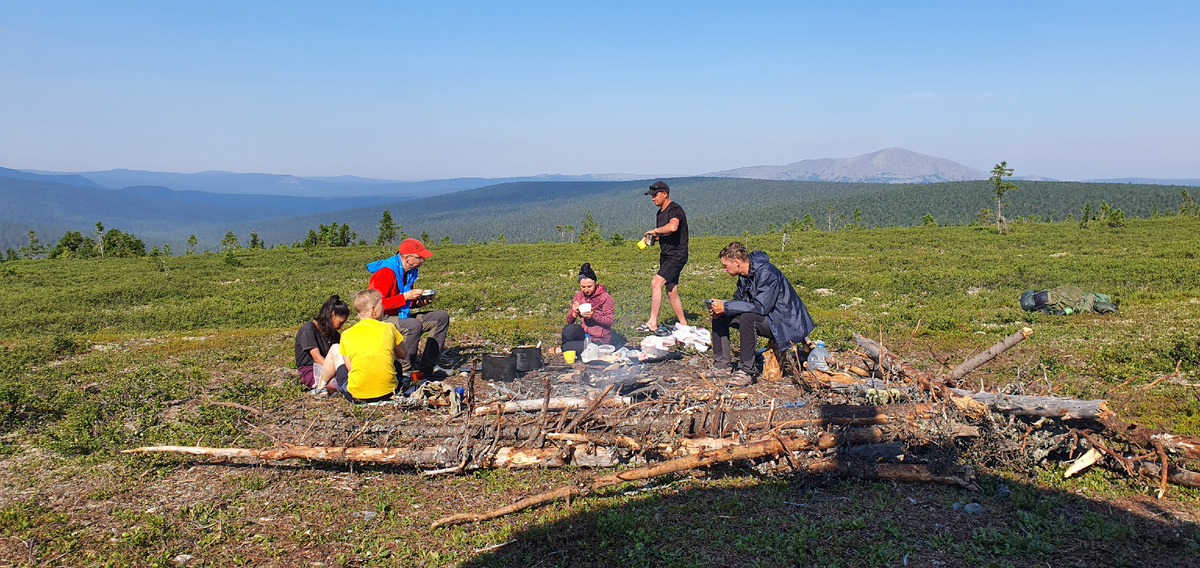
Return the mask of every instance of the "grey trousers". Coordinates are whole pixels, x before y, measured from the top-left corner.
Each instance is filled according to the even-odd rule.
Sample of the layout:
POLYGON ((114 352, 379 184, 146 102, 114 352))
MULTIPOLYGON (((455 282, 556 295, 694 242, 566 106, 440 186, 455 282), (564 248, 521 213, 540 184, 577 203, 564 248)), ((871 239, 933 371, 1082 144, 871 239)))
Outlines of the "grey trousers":
POLYGON ((749 374, 753 373, 755 366, 755 360, 757 336, 772 338, 769 326, 765 317, 754 313, 746 312, 736 316, 722 315, 713 318, 713 342, 714 364, 719 368, 726 368, 730 362, 730 327, 738 328, 740 341, 738 369, 749 374))
POLYGON ((387 315, 381 320, 395 325, 404 338, 403 343, 409 359, 400 361, 403 372, 408 374, 414 369, 427 373, 432 371, 438 362, 444 347, 449 325, 449 316, 444 310, 437 310, 432 312, 411 313, 409 318, 400 318, 394 315, 387 315), (418 359, 418 348, 421 344, 421 335, 429 333, 418 359))

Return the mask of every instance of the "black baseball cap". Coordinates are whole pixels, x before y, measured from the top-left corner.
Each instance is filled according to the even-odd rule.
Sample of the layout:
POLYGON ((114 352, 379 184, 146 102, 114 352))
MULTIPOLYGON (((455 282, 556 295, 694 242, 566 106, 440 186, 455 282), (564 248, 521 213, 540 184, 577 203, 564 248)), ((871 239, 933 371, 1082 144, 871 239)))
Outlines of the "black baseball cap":
POLYGON ((649 187, 649 189, 643 195, 652 195, 661 192, 665 192, 669 194, 669 187, 665 183, 661 181, 657 181, 649 187))

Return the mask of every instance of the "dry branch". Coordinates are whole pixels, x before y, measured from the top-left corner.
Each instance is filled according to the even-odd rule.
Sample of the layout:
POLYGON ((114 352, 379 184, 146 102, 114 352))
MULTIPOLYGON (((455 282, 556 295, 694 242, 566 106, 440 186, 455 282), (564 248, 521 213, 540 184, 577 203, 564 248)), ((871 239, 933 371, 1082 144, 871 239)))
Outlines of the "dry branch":
POLYGON ((973 370, 990 361, 1005 351, 1019 343, 1033 334, 1033 330, 1029 328, 1022 328, 985 351, 966 360, 949 374, 949 378, 952 382, 956 383, 973 370))

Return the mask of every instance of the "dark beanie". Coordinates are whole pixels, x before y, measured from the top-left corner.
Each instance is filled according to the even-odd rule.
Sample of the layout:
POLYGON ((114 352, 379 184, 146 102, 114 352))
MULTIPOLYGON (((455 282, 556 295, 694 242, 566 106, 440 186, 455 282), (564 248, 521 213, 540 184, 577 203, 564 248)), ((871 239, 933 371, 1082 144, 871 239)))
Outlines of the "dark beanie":
POLYGON ((579 280, 586 278, 590 279, 594 281, 598 281, 596 274, 592 268, 591 269, 590 263, 584 263, 580 269, 579 276, 579 280))

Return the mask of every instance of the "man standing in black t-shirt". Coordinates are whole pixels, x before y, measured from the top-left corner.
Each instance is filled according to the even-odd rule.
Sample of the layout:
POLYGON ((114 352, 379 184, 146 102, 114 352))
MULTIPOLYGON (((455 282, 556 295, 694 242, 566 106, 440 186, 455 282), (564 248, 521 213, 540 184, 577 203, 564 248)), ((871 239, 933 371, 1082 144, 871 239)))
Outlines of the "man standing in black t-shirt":
MULTIPOLYGON (((650 317, 644 325, 639 327, 639 331, 659 333, 657 321, 662 299, 662 291, 665 284, 669 302, 677 318, 679 324, 687 324, 681 300, 678 291, 679 276, 688 259, 688 225, 686 215, 680 205, 672 201, 669 196, 669 187, 663 181, 657 181, 645 192, 659 209, 656 221, 656 228, 645 233, 645 237, 652 242, 657 239, 660 246, 660 265, 657 273, 652 280, 652 300, 650 317)), ((666 332, 671 326, 664 326, 666 332)))

